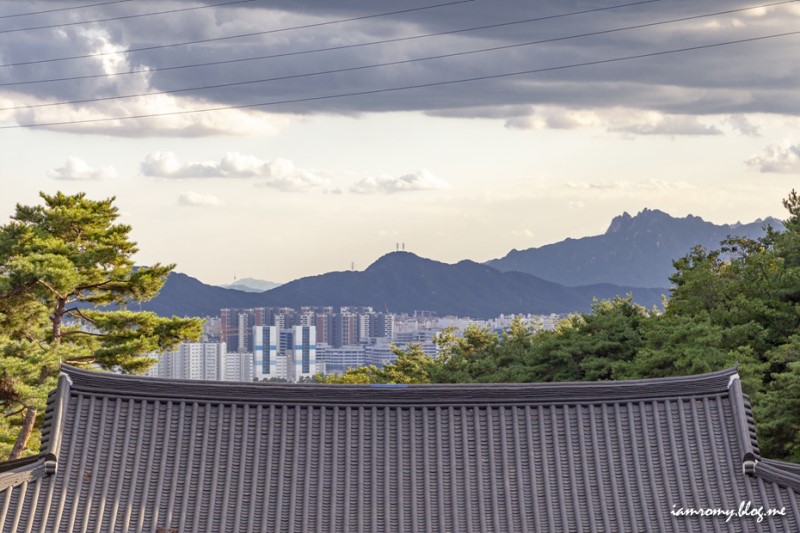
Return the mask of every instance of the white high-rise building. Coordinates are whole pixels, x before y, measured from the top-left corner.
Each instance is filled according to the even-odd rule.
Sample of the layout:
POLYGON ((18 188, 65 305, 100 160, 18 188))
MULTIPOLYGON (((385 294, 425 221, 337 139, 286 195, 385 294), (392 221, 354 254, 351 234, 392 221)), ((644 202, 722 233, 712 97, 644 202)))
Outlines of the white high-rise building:
POLYGON ((317 344, 317 372, 324 374, 341 374, 350 369, 361 367, 366 365, 365 345, 354 345, 335 348, 323 343, 317 344))
POLYGON ((256 379, 261 379, 277 377, 286 378, 285 371, 283 375, 278 375, 277 361, 279 346, 278 328, 275 326, 255 326, 253 329, 253 374, 256 379))
POLYGON ((286 380, 290 380, 289 374, 289 370, 288 357, 285 355, 278 355, 277 359, 276 368, 276 372, 275 377, 280 378, 286 380))
POLYGON ((141 375, 148 377, 159 377, 159 363, 161 355, 157 353, 151 353, 147 355, 152 358, 157 360, 155 364, 154 364, 145 372, 141 375))
POLYGON ((249 353, 244 353, 232 352, 225 355, 225 368, 222 380, 227 381, 252 382, 254 377, 253 358, 253 354, 249 353))
POLYGON ((291 374, 288 378, 292 381, 297 381, 303 378, 311 377, 317 373, 316 362, 316 326, 296 326, 291 329, 291 343, 288 347, 287 351, 290 359, 289 364, 291 374))
POLYGON ((157 366, 158 377, 173 379, 213 380, 224 380, 226 361, 226 343, 181 343, 176 351, 166 352, 160 356, 157 366))

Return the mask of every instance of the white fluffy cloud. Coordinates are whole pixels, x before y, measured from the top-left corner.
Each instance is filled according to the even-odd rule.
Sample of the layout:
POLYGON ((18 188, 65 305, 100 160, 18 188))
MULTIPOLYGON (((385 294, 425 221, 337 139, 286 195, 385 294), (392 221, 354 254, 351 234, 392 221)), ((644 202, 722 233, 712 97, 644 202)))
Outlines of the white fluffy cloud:
POLYGON ((147 176, 175 179, 200 178, 262 178, 258 185, 290 191, 298 191, 327 186, 331 180, 312 170, 299 168, 290 160, 280 159, 265 161, 251 155, 228 151, 220 161, 180 161, 173 152, 154 152, 146 156, 140 167, 141 173, 147 176))
MULTIPOLYGON (((275 135, 285 128, 292 120, 289 115, 277 115, 260 112, 232 109, 195 113, 191 112, 211 107, 202 101, 184 97, 180 98, 169 95, 158 95, 122 101, 98 102, 90 106, 66 105, 52 107, 26 108, 0 112, 0 119, 11 121, 21 125, 32 124, 52 124, 46 128, 74 133, 101 134, 125 137, 147 137, 152 135, 178 137, 197 137, 215 135, 248 136, 275 135), (115 117, 142 117, 120 120, 115 117)), ((42 100, 26 96, 19 98, 5 98, 8 107, 46 103, 42 100)))
POLYGON ((760 172, 768 173, 800 173, 800 144, 792 144, 789 140, 782 143, 776 143, 769 145, 759 154, 753 156, 744 162, 754 168, 758 168, 760 172))
POLYGON ((204 194, 191 191, 180 193, 178 200, 179 205, 193 207, 212 207, 222 205, 222 202, 215 196, 211 194, 204 194))
POLYGON ((74 156, 70 156, 64 165, 49 171, 48 175, 53 178, 63 180, 99 180, 117 177, 117 170, 112 166, 108 166, 97 169, 90 166, 82 159, 74 156))
POLYGON ((285 159, 276 159, 266 163, 262 177, 267 178, 257 185, 275 188, 280 190, 289 191, 302 191, 319 188, 327 187, 330 183, 330 179, 312 170, 300 168, 296 167, 292 161, 285 159))
MULTIPOLYGON (((678 136, 719 135, 724 132, 716 125, 700 122, 697 117, 689 115, 670 115, 655 111, 644 111, 623 107, 616 107, 608 109, 570 109, 553 106, 542 106, 535 111, 531 109, 522 114, 506 117, 505 127, 509 129, 532 130, 555 129, 567 130, 602 127, 611 132, 623 133, 627 135, 655 135, 678 136)), ((749 122, 744 115, 731 115, 724 122, 733 129, 745 135, 758 135, 758 128, 749 122)))
POLYGON ((351 189, 354 192, 367 194, 376 193, 393 193, 413 191, 438 190, 450 189, 449 183, 444 180, 437 177, 431 172, 425 169, 421 169, 416 172, 404 175, 396 178, 383 176, 375 177, 367 177, 362 179, 355 183, 351 189))

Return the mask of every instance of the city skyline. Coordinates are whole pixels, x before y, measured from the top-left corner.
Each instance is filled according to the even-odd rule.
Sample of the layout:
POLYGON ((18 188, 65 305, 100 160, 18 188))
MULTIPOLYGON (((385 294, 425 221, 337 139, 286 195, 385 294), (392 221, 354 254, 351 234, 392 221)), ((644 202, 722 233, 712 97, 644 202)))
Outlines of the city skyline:
POLYGON ((603 232, 614 215, 653 207, 675 216, 696 215, 718 224, 784 215, 781 202, 800 176, 798 73, 792 51, 800 9, 796 3, 722 2, 546 2, 533 5, 476 1, 403 3, 403 14, 393 2, 316 2, 235 2, 226 7, 181 1, 118 3, 80 9, 64 1, 4 4, 0 29, 0 172, 0 218, 6 222, 16 203, 36 204, 38 191, 86 192, 93 198, 116 196, 123 223, 132 225, 141 264, 176 262, 178 270, 215 285, 246 277, 283 282, 328 271, 362 269, 403 241, 408 251, 448 263, 468 258, 481 262, 520 249, 603 232), (207 113, 168 115, 206 108, 227 108, 207 113), (160 48, 127 53, 111 52, 144 46, 160 48), (52 122, 71 122, 60 126, 16 127, 52 122), (105 120, 149 113, 151 118, 105 120), (89 59, 51 60, 93 54, 89 59), (189 47, 172 44, 208 40, 189 47))

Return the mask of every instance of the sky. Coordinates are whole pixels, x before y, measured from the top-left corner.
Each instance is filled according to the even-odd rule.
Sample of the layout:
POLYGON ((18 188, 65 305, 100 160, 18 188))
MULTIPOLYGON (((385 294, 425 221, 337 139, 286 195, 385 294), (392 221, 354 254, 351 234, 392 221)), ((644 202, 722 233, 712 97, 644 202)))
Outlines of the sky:
POLYGON ((0 221, 7 221, 17 204, 37 204, 39 192, 85 193, 92 198, 116 197, 121 222, 132 225, 138 264, 177 263, 176 270, 218 285, 249 277, 281 282, 335 270, 362 269, 403 242, 407 251, 444 262, 483 261, 520 249, 603 232, 614 216, 651 207, 680 217, 691 213, 718 224, 770 217, 786 218, 780 200, 800 184, 800 2, 576 0, 415 0, 403 1, 255 0, 161 1, 137 0, 8 1, 0 3, 0 221))

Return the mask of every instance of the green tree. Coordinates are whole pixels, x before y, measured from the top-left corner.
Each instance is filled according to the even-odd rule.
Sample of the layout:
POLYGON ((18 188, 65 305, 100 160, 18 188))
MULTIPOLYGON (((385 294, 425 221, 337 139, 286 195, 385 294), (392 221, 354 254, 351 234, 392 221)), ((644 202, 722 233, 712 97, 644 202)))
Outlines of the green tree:
POLYGON ((52 196, 41 193, 45 205, 29 206, 18 205, 9 223, 0 227, 0 377, 0 402, 6 411, 22 418, 6 426, 20 428, 9 457, 18 458, 28 446, 37 416, 43 412, 47 392, 54 387, 60 363, 136 374, 145 370, 155 361, 145 354, 171 349, 183 340, 198 338, 203 331, 200 319, 162 318, 150 312, 135 312, 127 309, 128 303, 146 301, 158 293, 174 265, 134 266, 133 257, 137 251, 136 244, 129 239, 130 226, 115 223, 119 213, 113 198, 97 201, 87 199, 83 193, 70 196, 60 193, 52 196))
POLYGON ((591 313, 575 314, 562 321, 554 331, 542 331, 516 317, 508 329, 498 335, 485 328, 471 326, 465 329, 464 338, 457 338, 451 334, 439 338, 441 355, 432 373, 434 380, 445 382, 536 382, 615 379, 615 363, 632 360, 643 343, 642 327, 652 313, 633 303, 631 297, 594 302, 591 313))
POLYGON ((758 423, 759 442, 764 453, 776 457, 800 459, 800 410, 795 407, 793 396, 800 388, 800 371, 795 364, 800 358, 800 343, 797 336, 800 324, 800 199, 793 190, 784 202, 790 216, 784 223, 785 232, 778 232, 768 228, 766 235, 758 240, 730 238, 723 242, 719 250, 709 251, 697 248, 675 262, 676 273, 671 278, 673 285, 665 313, 648 321, 644 330, 645 344, 630 363, 618 364, 619 377, 650 377, 697 373, 738 365, 743 384, 753 403, 758 423))
POLYGON ((381 376, 379 367, 373 365, 370 365, 347 369, 343 374, 315 375, 315 380, 320 383, 337 384, 349 384, 353 385, 358 384, 369 384, 384 383, 381 376))
POLYGON ((784 458, 800 463, 800 335, 795 335, 786 343, 772 352, 773 361, 781 361, 784 370, 770 374, 771 381, 766 384, 763 392, 755 398, 753 408, 758 425, 759 443, 763 454, 768 457, 784 458))
POLYGON ((465 383, 478 382, 488 376, 493 376, 498 370, 499 336, 488 328, 470 324, 463 331, 461 336, 456 335, 456 328, 449 328, 439 332, 435 339, 439 352, 436 362, 431 366, 431 378, 433 382, 442 383, 465 383))
POLYGON ((332 374, 325 376, 315 375, 316 381, 324 383, 337 384, 410 384, 431 383, 430 372, 434 359, 427 355, 418 344, 411 344, 404 350, 392 344, 392 349, 396 356, 395 361, 380 368, 372 365, 350 369, 340 375, 332 374))

